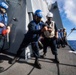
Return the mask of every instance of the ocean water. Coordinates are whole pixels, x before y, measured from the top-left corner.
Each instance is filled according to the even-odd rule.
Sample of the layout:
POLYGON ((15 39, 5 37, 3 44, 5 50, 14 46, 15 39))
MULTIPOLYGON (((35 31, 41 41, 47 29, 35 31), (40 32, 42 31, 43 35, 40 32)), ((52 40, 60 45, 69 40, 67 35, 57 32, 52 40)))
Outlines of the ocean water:
POLYGON ((68 40, 69 45, 73 48, 71 49, 74 49, 76 52, 76 40, 68 40))

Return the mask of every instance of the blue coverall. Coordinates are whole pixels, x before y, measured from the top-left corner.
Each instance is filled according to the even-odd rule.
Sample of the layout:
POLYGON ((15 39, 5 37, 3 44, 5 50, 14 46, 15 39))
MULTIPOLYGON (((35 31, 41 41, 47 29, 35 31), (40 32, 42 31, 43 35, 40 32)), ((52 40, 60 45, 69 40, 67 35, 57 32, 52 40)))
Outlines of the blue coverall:
POLYGON ((4 42, 5 36, 2 35, 2 31, 6 28, 8 20, 8 17, 6 13, 5 14, 1 14, 0 12, 0 23, 2 23, 6 26, 2 27, 0 27, 0 51, 1 51, 4 45, 4 42))
POLYGON ((23 41, 20 46, 20 47, 17 52, 17 56, 16 54, 17 57, 20 56, 21 52, 22 54, 23 48, 26 48, 31 42, 33 52, 35 56, 35 58, 38 58, 39 56, 39 52, 38 48, 39 50, 38 44, 38 40, 41 33, 41 29, 44 27, 44 23, 42 22, 38 23, 37 24, 35 20, 31 21, 28 25, 28 29, 29 29, 27 33, 25 35, 23 41))

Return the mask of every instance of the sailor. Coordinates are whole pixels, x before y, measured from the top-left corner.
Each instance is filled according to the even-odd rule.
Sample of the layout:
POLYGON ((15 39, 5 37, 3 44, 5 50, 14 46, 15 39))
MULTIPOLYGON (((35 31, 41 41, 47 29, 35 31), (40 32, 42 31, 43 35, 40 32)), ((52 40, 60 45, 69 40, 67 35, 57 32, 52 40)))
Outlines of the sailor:
POLYGON ((61 35, 60 42, 62 47, 64 48, 65 46, 63 38, 64 38, 63 32, 63 28, 60 28, 60 37, 61 35))
POLYGON ((43 31, 44 24, 41 20, 43 16, 42 12, 43 11, 39 9, 35 11, 33 20, 28 24, 28 31, 25 35, 23 41, 20 46, 15 57, 14 58, 10 63, 13 63, 11 64, 15 63, 16 60, 18 60, 23 50, 23 48, 26 48, 29 44, 30 42, 32 44, 32 48, 35 58, 35 63, 34 63, 36 68, 41 69, 41 66, 38 59, 39 57, 39 53, 38 40, 40 35, 43 31))
POLYGON ((63 37, 64 45, 68 45, 67 40, 67 35, 66 28, 63 28, 63 37))
MULTIPOLYGON (((10 27, 8 25, 7 27, 8 17, 6 12, 8 8, 8 4, 6 2, 0 1, 0 55, 3 50, 3 48, 5 41, 4 42, 5 38, 5 35, 10 32, 10 27)), ((4 62, 3 61, 3 59, 2 61, 0 57, 0 63, 4 62)), ((0 70, 4 69, 0 67, 0 70)))
POLYGON ((57 48, 60 48, 60 42, 61 40, 60 29, 58 29, 58 39, 56 40, 57 48))
POLYGON ((47 27, 47 31, 44 31, 44 46, 43 53, 43 57, 45 57, 47 52, 47 48, 49 45, 53 54, 54 56, 55 54, 55 62, 59 63, 57 56, 57 51, 56 44, 56 40, 58 37, 58 31, 55 23, 52 19, 53 17, 53 13, 49 12, 46 17, 47 17, 47 22, 46 20, 47 27))

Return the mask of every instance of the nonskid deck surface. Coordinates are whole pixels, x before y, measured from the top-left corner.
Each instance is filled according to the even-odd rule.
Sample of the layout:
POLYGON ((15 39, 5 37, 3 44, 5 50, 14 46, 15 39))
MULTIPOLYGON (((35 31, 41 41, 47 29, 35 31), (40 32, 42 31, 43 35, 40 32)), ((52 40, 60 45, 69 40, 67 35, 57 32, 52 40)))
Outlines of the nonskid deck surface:
MULTIPOLYGON (((42 66, 42 69, 38 69, 33 66, 34 60, 33 56, 30 60, 29 58, 27 62, 23 59, 21 59, 14 64, 12 65, 8 63, 8 60, 12 60, 10 59, 14 58, 8 55, 3 54, 1 55, 0 56, 1 57, 3 57, 4 62, 2 63, 0 63, 0 67, 4 67, 5 71, 0 73, 0 75, 76 75, 76 54, 74 53, 70 53, 70 51, 69 53, 70 49, 67 45, 65 48, 62 48, 58 49, 58 56, 60 63, 58 64, 54 62, 54 57, 51 52, 50 48, 48 48, 48 51, 46 56, 43 60, 43 58, 40 58, 39 60, 42 66)), ((41 52, 40 55, 42 55, 42 51, 39 52, 41 52)))

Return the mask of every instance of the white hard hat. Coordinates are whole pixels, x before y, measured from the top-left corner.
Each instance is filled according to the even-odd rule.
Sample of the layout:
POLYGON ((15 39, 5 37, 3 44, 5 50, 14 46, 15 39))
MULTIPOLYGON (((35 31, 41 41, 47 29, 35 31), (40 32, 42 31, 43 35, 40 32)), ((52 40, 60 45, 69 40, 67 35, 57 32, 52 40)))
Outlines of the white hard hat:
POLYGON ((66 30, 65 26, 63 29, 66 30))
POLYGON ((53 13, 49 12, 48 13, 46 17, 53 17, 53 13))

